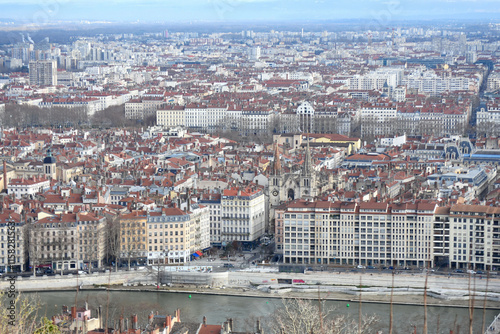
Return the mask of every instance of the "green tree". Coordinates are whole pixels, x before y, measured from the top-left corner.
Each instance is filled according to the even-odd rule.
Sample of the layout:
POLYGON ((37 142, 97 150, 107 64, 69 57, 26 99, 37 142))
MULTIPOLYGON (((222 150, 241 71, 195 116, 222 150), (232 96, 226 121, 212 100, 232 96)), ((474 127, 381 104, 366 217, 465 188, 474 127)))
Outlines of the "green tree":
POLYGON ((50 320, 45 317, 43 317, 41 321, 41 323, 40 327, 35 330, 33 334, 61 334, 60 330, 57 325, 53 324, 50 320))

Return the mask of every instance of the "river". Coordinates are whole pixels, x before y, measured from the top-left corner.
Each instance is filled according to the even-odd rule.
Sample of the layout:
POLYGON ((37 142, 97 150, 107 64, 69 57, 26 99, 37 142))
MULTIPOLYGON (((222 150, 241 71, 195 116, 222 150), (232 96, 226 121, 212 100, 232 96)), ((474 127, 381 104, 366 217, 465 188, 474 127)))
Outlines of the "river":
MULTIPOLYGON (((139 314, 139 323, 144 324, 150 311, 158 311, 162 314, 173 314, 178 307, 181 312, 181 321, 186 322, 202 322, 203 315, 207 317, 207 322, 211 324, 220 324, 230 317, 234 320, 235 325, 238 330, 254 329, 256 319, 268 317, 278 307, 283 304, 280 298, 265 298, 238 296, 234 296, 155 292, 95 291, 83 291, 78 294, 78 303, 79 307, 84 305, 87 300, 90 309, 95 309, 98 305, 102 305, 104 317, 106 317, 106 304, 108 319, 118 319, 121 313, 127 318, 134 313, 139 314)), ((450 329, 459 329, 460 333, 468 332, 469 314, 468 308, 442 307, 428 307, 428 323, 429 333, 436 333, 439 327, 439 333, 450 333, 450 329)), ((415 325, 419 334, 423 329, 424 306, 402 305, 394 305, 394 333, 412 333, 415 325)), ((32 297, 36 295, 42 306, 39 316, 45 315, 49 317, 60 312, 62 305, 74 306, 76 293, 69 291, 53 292, 25 293, 23 295, 32 297)), ((386 304, 364 302, 361 307, 362 314, 375 315, 379 318, 379 323, 373 330, 373 334, 378 330, 388 333, 390 306, 386 304)), ((324 306, 328 309, 334 309, 334 312, 350 316, 354 320, 358 320, 359 310, 359 304, 355 302, 335 301, 326 301, 324 306)), ((474 313, 474 333, 480 333, 483 319, 483 308, 475 308, 474 313)), ((486 327, 492 322, 498 310, 487 309, 485 319, 486 327)))

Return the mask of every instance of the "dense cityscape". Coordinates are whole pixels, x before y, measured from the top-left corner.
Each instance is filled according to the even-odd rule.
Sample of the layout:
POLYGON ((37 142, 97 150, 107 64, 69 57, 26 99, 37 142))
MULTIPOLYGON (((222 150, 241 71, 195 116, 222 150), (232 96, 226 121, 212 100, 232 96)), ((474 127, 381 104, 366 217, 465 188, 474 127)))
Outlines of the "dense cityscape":
MULTIPOLYGON (((494 281, 500 269, 500 46, 500 23, 462 24, 452 23, 326 30, 267 30, 257 27, 252 30, 195 32, 164 29, 145 33, 109 33, 75 37, 69 42, 52 42, 49 36, 33 41, 32 33, 24 31, 0 48, 0 101, 1 135, 0 272, 33 279, 125 269, 194 266, 202 259, 239 257, 258 249, 261 256, 241 265, 295 272, 349 268, 375 270, 444 271, 449 277, 453 274, 486 275, 494 281), (15 264, 10 250, 15 235, 15 264)), ((184 332, 180 331, 180 311, 171 316, 150 315, 147 333, 234 333, 231 319, 221 325, 209 325, 184 332)), ((52 321, 65 333, 71 333, 91 317, 88 308, 76 314, 76 307, 63 310, 64 320, 52 321), (69 319, 81 322, 70 329, 60 325, 69 319)), ((98 322, 86 325, 84 333, 104 333, 101 309, 98 322)), ((233 271, 234 265, 226 261, 223 267, 203 267, 202 271, 233 271)), ((142 333, 133 316, 128 333, 142 333)), ((125 333, 123 318, 111 333, 125 333)), ((498 290, 492 298, 498 307, 498 290)), ((375 333, 368 323, 365 333, 375 333)), ((256 333, 265 333, 258 322, 256 333)))

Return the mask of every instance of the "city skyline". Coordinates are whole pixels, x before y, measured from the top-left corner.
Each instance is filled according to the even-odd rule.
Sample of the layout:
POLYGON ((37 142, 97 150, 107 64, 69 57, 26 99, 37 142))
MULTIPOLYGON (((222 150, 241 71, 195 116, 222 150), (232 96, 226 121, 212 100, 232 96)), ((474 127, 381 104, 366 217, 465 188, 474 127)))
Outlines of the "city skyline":
POLYGON ((117 0, 110 2, 53 0, 42 3, 30 0, 17 1, 8 0, 0 2, 2 10, 2 20, 12 20, 18 23, 41 25, 61 21, 87 20, 92 21, 131 22, 137 21, 147 23, 192 22, 207 21, 211 22, 272 21, 314 21, 354 19, 366 20, 368 24, 386 25, 406 20, 441 20, 466 19, 470 20, 485 19, 499 19, 500 10, 494 7, 494 0, 442 0, 434 1, 426 0, 417 2, 405 1, 360 0, 331 2, 322 0, 309 1, 303 0, 290 1, 278 0, 195 0, 181 3, 170 1, 161 1, 153 0, 137 2, 128 0, 117 0))

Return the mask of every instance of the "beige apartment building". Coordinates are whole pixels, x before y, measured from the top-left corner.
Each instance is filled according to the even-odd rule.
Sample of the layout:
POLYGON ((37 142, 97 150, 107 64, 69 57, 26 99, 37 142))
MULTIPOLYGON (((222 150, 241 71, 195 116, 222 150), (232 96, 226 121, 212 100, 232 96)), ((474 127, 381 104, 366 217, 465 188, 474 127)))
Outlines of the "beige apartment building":
POLYGON ((119 241, 120 257, 123 262, 140 264, 144 264, 146 262, 147 254, 147 212, 138 210, 130 213, 120 215, 120 229, 119 234, 120 236, 119 241))
POLYGON ((148 232, 148 251, 147 256, 148 260, 148 264, 177 264, 188 263, 193 257, 197 257, 204 250, 210 248, 210 228, 209 211, 208 207, 195 205, 189 208, 187 212, 177 208, 163 208, 161 212, 149 212, 147 222, 148 232))
POLYGON ((162 126, 166 128, 181 126, 185 125, 185 106, 167 106, 157 110, 156 115, 157 125, 162 126))

